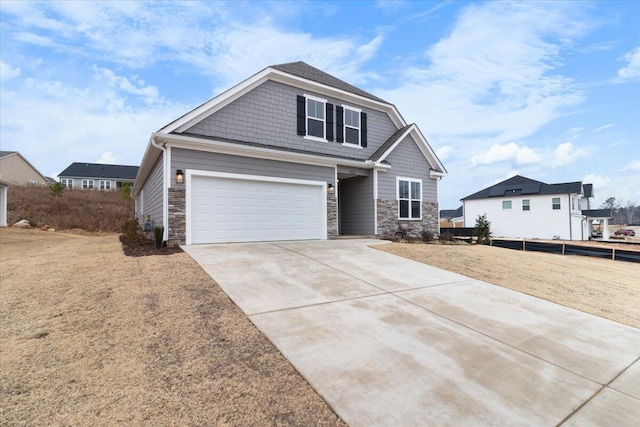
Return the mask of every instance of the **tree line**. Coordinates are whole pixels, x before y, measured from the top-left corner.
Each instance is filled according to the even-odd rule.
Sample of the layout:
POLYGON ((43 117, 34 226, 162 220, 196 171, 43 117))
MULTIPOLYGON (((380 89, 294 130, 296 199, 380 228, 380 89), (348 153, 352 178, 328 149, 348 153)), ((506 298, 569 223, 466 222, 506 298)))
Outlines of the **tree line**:
POLYGON ((640 225, 640 206, 636 206, 636 202, 628 201, 627 202, 619 201, 614 197, 610 197, 602 204, 602 208, 611 209, 612 213, 612 224, 621 225, 640 225))

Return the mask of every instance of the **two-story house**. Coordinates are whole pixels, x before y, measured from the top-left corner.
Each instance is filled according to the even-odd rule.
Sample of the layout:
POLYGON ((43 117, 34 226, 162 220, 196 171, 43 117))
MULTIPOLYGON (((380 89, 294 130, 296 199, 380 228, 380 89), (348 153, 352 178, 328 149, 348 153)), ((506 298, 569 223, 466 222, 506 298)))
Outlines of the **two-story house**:
POLYGON ((79 162, 74 162, 58 175, 60 181, 67 189, 102 190, 106 191, 120 189, 124 183, 133 184, 139 167, 136 166, 89 163, 79 162))
POLYGON ((588 240, 591 236, 591 229, 594 221, 602 221, 606 235, 602 237, 608 238, 608 220, 610 216, 610 210, 589 210, 589 199, 593 197, 593 185, 575 182, 548 184, 518 175, 462 198, 464 227, 474 227, 478 216, 486 214, 491 224, 492 235, 496 237, 507 237, 576 240, 588 240))
POLYGON ((438 233, 437 183, 447 172, 416 124, 407 124, 394 105, 302 62, 270 66, 151 134, 133 189, 137 217, 165 227, 165 240, 172 244, 318 239, 334 238, 342 234, 387 236, 400 232, 416 236, 426 229, 438 233))

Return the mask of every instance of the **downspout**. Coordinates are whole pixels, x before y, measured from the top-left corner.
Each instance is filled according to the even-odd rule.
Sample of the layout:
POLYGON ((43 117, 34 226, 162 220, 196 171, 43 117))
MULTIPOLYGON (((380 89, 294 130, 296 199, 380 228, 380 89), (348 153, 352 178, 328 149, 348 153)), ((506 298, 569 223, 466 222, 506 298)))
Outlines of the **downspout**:
POLYGON ((162 200, 163 222, 164 229, 163 236, 163 240, 166 241, 168 240, 168 193, 167 186, 165 182, 167 175, 167 170, 168 166, 167 161, 167 152, 166 143, 157 143, 155 135, 151 139, 152 145, 162 151, 163 166, 162 181, 162 200))
POLYGON ((572 242, 572 209, 571 198, 571 194, 568 194, 568 203, 569 219, 569 223, 570 239, 572 242))

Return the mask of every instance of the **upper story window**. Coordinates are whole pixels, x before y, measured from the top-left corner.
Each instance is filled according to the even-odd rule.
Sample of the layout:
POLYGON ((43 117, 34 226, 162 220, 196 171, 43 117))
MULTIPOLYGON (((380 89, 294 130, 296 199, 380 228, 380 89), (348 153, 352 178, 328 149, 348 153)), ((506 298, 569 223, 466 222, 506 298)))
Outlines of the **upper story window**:
POLYGON ((397 187, 398 209, 400 219, 421 219, 421 213, 422 191, 421 192, 422 181, 413 179, 403 178, 397 178, 397 187))
POLYGON ((349 144, 360 146, 360 111, 348 107, 344 107, 344 143, 349 144))
POLYGON ((326 101, 317 99, 307 98, 306 103, 306 114, 307 118, 306 120, 307 136, 311 136, 323 139, 325 139, 325 107, 326 101))
POLYGON ((530 211, 530 201, 529 199, 525 199, 523 200, 522 201, 522 210, 525 211, 530 211))
POLYGON ((512 209, 512 201, 508 200, 510 201, 502 201, 502 209, 505 210, 512 209))
POLYGON ((552 198, 552 209, 555 210, 560 210, 561 208, 561 200, 558 196, 557 198, 552 198))

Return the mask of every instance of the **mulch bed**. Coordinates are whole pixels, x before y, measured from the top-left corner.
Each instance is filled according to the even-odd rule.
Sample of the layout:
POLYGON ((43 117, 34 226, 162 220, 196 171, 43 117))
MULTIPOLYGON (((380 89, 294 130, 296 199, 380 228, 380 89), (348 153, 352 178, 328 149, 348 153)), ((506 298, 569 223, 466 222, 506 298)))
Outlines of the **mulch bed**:
POLYGON ((123 235, 120 235, 120 240, 122 244, 124 255, 134 257, 161 255, 171 255, 177 253, 181 253, 184 251, 178 246, 163 247, 158 249, 152 241, 141 236, 134 238, 123 235))

